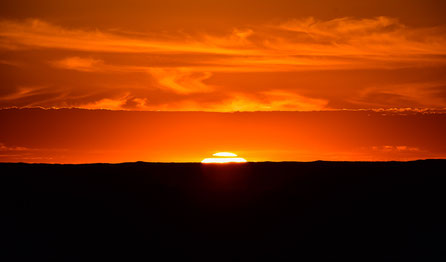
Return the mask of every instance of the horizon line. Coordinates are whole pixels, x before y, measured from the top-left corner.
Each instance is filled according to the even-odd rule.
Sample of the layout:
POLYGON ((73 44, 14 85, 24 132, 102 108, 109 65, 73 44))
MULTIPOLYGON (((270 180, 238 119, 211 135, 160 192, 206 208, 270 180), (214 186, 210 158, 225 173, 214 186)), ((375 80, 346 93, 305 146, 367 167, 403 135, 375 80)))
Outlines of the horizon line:
POLYGON ((7 164, 15 164, 38 165, 109 165, 132 164, 198 164, 208 166, 214 166, 237 165, 251 164, 262 163, 318 163, 322 162, 331 163, 404 163, 424 161, 446 161, 446 157, 442 158, 426 158, 410 160, 382 160, 374 161, 360 160, 356 161, 352 160, 325 160, 303 161, 295 161, 291 160, 279 161, 250 161, 239 163, 203 163, 199 161, 182 161, 178 162, 170 161, 162 162, 164 161, 144 161, 122 162, 108 162, 74 163, 59 163, 29 162, 0 162, 0 165, 7 164))

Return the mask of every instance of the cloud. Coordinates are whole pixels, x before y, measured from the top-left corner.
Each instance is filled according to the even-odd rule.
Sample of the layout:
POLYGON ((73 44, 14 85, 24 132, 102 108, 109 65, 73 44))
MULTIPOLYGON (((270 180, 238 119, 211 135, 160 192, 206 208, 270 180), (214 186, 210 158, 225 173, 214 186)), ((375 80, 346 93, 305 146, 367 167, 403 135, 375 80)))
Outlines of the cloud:
POLYGON ((20 86, 16 88, 15 92, 5 95, 0 97, 0 103, 5 107, 12 107, 16 106, 20 107, 24 107, 41 106, 47 102, 50 101, 59 96, 61 91, 57 89, 53 89, 43 86, 20 86))
POLYGON ((228 54, 237 53, 237 51, 216 46, 207 45, 195 40, 183 41, 172 41, 168 39, 161 40, 148 34, 146 38, 131 37, 114 33, 105 32, 98 30, 90 31, 79 29, 68 29, 57 26, 38 19, 32 19, 21 22, 9 21, 5 20, 0 23, 0 47, 7 49, 54 48, 86 51, 107 52, 132 53, 152 53, 175 52, 195 52, 228 54))
POLYGON ((202 82, 207 79, 211 76, 211 72, 195 72, 187 69, 181 68, 151 68, 147 70, 158 82, 161 88, 165 88, 177 93, 184 94, 199 92, 208 92, 212 91, 212 87, 208 86, 202 82))
POLYGON ((225 103, 218 106, 212 111, 269 111, 273 110, 280 111, 311 111, 326 109, 327 101, 322 99, 317 99, 305 97, 295 93, 278 90, 271 90, 248 96, 241 93, 225 103))
POLYGON ((222 112, 245 111, 310 111, 323 110, 328 102, 324 100, 305 97, 298 94, 280 91, 269 91, 253 94, 235 93, 223 94, 214 99, 214 94, 207 93, 203 94, 191 94, 187 96, 176 98, 172 102, 168 101, 152 102, 149 98, 135 97, 129 94, 114 98, 105 98, 88 104, 84 104, 81 108, 92 109, 133 110, 147 110, 151 111, 155 110, 170 111, 201 111, 222 112))
POLYGON ((445 82, 421 82, 419 83, 410 83, 374 86, 363 89, 360 94, 356 99, 351 101, 351 102, 363 105, 368 105, 372 107, 388 107, 392 105, 404 104, 414 107, 433 107, 440 108, 445 106, 444 99, 438 91, 439 90, 444 90, 445 82))
POLYGON ((155 110, 209 110, 213 111, 248 110, 318 110, 342 108, 446 107, 444 96, 437 98, 435 94, 443 94, 442 87, 446 82, 444 74, 430 75, 424 73, 424 79, 412 79, 422 70, 443 72, 446 65, 446 28, 441 26, 433 27, 413 27, 402 24, 396 18, 384 17, 361 19, 345 17, 329 20, 319 20, 310 17, 303 19, 294 19, 281 22, 235 28, 226 33, 198 32, 121 32, 116 30, 64 27, 37 19, 0 21, 0 50, 6 51, 8 57, 0 57, 0 64, 10 65, 9 61, 14 61, 14 66, 0 72, 9 90, 0 96, 0 107, 20 106, 66 107, 155 110), (408 68, 412 70, 404 75, 394 76, 386 72, 404 71, 408 68), (263 82, 261 78, 272 74, 276 76, 269 82, 263 82), (21 70, 14 74, 10 74, 10 70, 21 70), (39 56, 34 62, 29 59, 39 56))
POLYGON ((326 21, 320 21, 310 18, 298 20, 292 20, 280 25, 279 28, 301 35, 301 38, 294 41, 296 43, 310 43, 313 44, 306 49, 313 52, 316 46, 325 47, 318 50, 318 55, 351 55, 355 56, 359 55, 368 56, 378 59, 391 60, 397 58, 398 60, 404 58, 409 59, 418 59, 417 55, 444 55, 446 50, 444 45, 446 39, 444 36, 445 28, 412 28, 400 23, 397 19, 386 17, 378 17, 371 19, 356 19, 344 17, 326 21), (386 55, 391 55, 391 57, 382 57, 386 55))
POLYGON ((32 149, 26 148, 28 147, 12 146, 8 146, 3 143, 0 143, 0 151, 28 151, 32 149))
POLYGON ((389 152, 417 152, 421 150, 417 147, 414 147, 402 145, 392 146, 394 145, 386 145, 382 146, 374 146, 373 145, 372 150, 376 151, 389 152))
POLYGON ((233 30, 230 34, 218 35, 202 33, 196 35, 172 34, 168 37, 148 32, 146 36, 125 34, 96 30, 68 29, 36 19, 19 22, 3 20, 0 24, 0 46, 4 49, 16 49, 51 48, 98 52, 165 54, 197 53, 226 55, 214 61, 213 70, 232 70, 227 67, 236 67, 240 70, 296 70, 310 66, 321 67, 371 67, 382 66, 385 61, 391 66, 401 66, 401 63, 417 61, 422 62, 445 62, 446 48, 445 28, 412 28, 399 23, 395 18, 381 17, 368 19, 341 18, 325 21, 320 21, 310 17, 306 19, 292 20, 283 23, 233 30))
POLYGON ((101 66, 103 63, 103 61, 91 58, 69 57, 66 58, 61 60, 51 62, 52 65, 59 68, 73 70, 89 72, 92 72, 100 70, 101 66))

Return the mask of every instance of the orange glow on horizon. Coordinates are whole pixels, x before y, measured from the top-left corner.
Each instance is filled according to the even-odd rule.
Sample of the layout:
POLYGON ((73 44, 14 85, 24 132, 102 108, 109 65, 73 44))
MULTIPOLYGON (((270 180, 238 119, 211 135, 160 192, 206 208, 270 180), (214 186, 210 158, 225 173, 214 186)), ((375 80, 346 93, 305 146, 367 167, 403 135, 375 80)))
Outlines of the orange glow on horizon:
POLYGON ((207 158, 201 161, 201 163, 209 164, 210 163, 216 163, 220 164, 229 163, 246 163, 247 161, 246 159, 238 157, 234 158, 207 158))
POLYGON ((217 163, 215 164, 235 163, 246 163, 247 161, 246 159, 239 157, 238 158, 236 154, 229 152, 220 152, 213 154, 214 158, 206 158, 201 161, 201 163, 210 164, 217 163))
POLYGON ((446 157, 446 141, 443 137, 446 132, 446 111, 415 111, 411 110, 399 111, 339 111, 317 112, 250 112, 228 113, 194 112, 139 112, 71 109, 47 110, 39 109, 0 109, 0 162, 82 163, 109 162, 115 163, 140 161, 151 162, 200 162, 206 157, 220 158, 209 153, 218 148, 227 148, 239 153, 247 161, 313 161, 317 160, 352 161, 366 161, 409 160, 446 157))

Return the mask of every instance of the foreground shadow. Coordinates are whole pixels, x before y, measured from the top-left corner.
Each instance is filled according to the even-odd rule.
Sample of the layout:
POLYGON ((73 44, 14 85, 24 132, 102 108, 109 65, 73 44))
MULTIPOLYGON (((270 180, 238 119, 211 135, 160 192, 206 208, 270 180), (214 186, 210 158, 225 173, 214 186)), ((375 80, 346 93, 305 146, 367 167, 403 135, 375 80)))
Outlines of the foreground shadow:
POLYGON ((425 160, 427 161, 367 163, 346 162, 278 163, 254 163, 223 165, 140 163, 79 165, 0 164, 1 219, 0 224, 2 247, 1 257, 9 260, 46 260, 73 261, 89 259, 161 260, 184 259, 209 261, 248 260, 283 260, 324 257, 385 258, 445 258, 446 217, 443 212, 446 195, 446 177, 442 172, 446 166, 445 160, 425 160))

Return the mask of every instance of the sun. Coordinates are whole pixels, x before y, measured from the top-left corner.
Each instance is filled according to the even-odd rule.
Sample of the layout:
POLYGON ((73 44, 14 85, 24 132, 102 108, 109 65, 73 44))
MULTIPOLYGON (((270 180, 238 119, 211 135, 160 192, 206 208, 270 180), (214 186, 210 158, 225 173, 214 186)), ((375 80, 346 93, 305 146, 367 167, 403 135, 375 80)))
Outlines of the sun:
POLYGON ((206 158, 201 161, 201 163, 209 164, 212 163, 220 164, 229 163, 246 163, 247 161, 246 159, 239 157, 235 154, 230 152, 219 152, 212 155, 215 157, 210 158, 206 158))

